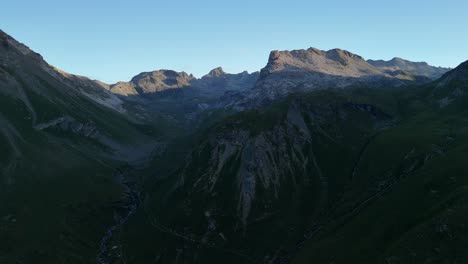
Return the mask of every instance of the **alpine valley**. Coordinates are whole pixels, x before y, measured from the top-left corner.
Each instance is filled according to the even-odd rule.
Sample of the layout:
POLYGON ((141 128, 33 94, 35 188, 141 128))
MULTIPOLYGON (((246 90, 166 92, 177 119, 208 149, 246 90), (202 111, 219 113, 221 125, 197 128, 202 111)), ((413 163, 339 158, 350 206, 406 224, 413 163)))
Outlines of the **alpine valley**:
POLYGON ((370 60, 341 49, 325 51, 313 48, 288 51, 272 51, 265 67, 258 72, 230 74, 217 67, 199 79, 185 72, 162 70, 141 73, 127 81, 109 84, 64 72, 50 65, 39 55, 0 30, 0 264, 67 264, 248 263, 280 264, 330 263, 393 264, 418 263, 468 263, 468 162, 468 61, 452 70, 397 58, 388 61, 370 60))

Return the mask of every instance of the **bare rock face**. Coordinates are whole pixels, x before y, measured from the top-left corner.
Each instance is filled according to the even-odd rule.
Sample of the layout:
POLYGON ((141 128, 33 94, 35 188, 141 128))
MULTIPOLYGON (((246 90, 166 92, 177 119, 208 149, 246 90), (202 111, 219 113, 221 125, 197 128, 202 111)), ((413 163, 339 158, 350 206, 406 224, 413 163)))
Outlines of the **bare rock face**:
POLYGON ((434 80, 441 77, 444 74, 450 70, 450 68, 439 67, 435 67, 430 65, 425 62, 413 62, 396 57, 389 61, 379 60, 368 60, 367 62, 372 65, 386 72, 391 74, 393 72, 403 71, 408 72, 414 75, 423 76, 434 80))
POLYGON ((340 87, 344 87, 352 85, 358 82, 369 83, 377 81, 387 80, 391 81, 396 85, 400 85, 405 81, 416 81, 419 72, 413 71, 408 67, 399 69, 395 67, 392 71, 386 68, 374 66, 360 56, 345 50, 335 49, 324 51, 313 48, 305 50, 281 51, 275 51, 271 52, 268 63, 264 69, 262 69, 260 79, 256 86, 263 87, 273 87, 280 90, 286 86, 290 89, 298 86, 302 86, 301 90, 306 90, 322 86, 340 87))

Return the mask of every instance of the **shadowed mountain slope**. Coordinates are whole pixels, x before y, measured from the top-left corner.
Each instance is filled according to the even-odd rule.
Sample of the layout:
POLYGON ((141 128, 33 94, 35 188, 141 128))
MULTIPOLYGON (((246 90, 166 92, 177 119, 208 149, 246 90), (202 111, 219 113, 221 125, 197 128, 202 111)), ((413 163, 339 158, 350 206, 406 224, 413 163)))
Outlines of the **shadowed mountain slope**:
POLYGON ((94 263, 99 248, 99 244, 106 228, 113 220, 115 201, 119 201, 124 194, 124 189, 116 176, 120 168, 128 163, 141 165, 155 147, 160 134, 156 128, 153 133, 148 133, 148 126, 135 123, 124 107, 124 102, 95 82, 86 78, 65 73, 47 64, 42 57, 0 30, 0 200, 0 263, 94 263))

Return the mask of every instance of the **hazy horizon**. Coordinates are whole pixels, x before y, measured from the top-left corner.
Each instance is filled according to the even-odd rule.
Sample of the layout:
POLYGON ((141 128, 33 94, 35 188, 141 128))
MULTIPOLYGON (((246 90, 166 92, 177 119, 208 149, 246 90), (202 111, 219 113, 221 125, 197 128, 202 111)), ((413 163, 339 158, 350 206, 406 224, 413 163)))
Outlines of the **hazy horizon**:
POLYGON ((168 69, 190 73, 199 78, 220 65, 228 73, 258 71, 266 65, 270 51, 315 48, 326 50, 337 48, 344 49, 362 56, 366 59, 380 59, 387 60, 398 57, 413 61, 424 61, 432 65, 453 68, 468 58, 468 37, 463 26, 468 24, 468 19, 464 14, 468 9, 468 3, 460 1, 435 2, 429 5, 427 1, 379 3, 368 1, 313 3, 302 1, 289 1, 286 5, 269 1, 252 3, 241 1, 233 3, 222 3, 211 1, 160 3, 147 1, 127 2, 119 1, 94 3, 88 0, 77 3, 63 3, 56 1, 31 2, 27 1, 6 3, 3 9, 3 19, 0 23, 1 29, 43 56, 49 63, 67 72, 82 75, 108 83, 127 80, 141 72, 162 69, 168 69))

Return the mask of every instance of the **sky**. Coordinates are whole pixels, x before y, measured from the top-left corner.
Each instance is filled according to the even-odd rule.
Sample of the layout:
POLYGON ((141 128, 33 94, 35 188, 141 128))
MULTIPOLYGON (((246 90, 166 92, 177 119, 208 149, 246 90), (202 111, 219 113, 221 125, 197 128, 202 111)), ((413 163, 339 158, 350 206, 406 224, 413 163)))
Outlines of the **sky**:
POLYGON ((464 0, 412 0, 375 0, 371 1, 357 0, 340 1, 336 0, 319 1, 307 0, 258 1, 234 0, 230 1, 138 0, 127 1, 87 0, 72 1, 68 0, 17 0, 2 2, 0 6, 0 28, 41 55, 51 64, 65 71, 110 83, 127 81, 140 72, 161 69, 170 69, 192 73, 199 78, 215 67, 222 66, 226 72, 235 73, 246 70, 250 72, 259 70, 266 65, 270 51, 300 49, 314 47, 324 50, 335 48, 345 49, 369 59, 388 59, 399 57, 415 61, 426 61, 432 65, 454 67, 468 59, 468 1, 464 0))

